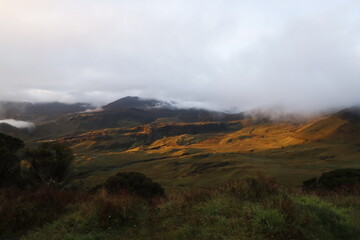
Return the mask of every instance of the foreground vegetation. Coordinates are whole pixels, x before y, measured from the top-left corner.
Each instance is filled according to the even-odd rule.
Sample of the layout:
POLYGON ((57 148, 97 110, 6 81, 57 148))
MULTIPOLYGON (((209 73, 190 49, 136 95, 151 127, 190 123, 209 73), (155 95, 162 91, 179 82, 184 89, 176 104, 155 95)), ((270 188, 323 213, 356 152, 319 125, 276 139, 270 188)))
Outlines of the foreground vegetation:
POLYGON ((318 178, 311 178, 303 183, 303 189, 295 188, 287 188, 278 184, 274 180, 260 176, 211 188, 206 188, 167 195, 160 184, 138 172, 118 172, 99 185, 89 190, 81 189, 78 185, 71 183, 71 167, 74 156, 72 150, 63 144, 55 143, 41 143, 36 148, 21 150, 25 147, 21 140, 0 134, 0 201, 0 239, 45 240, 60 240, 143 239, 286 239, 360 239, 360 169, 341 169, 325 173, 318 178))
POLYGON ((17 192, 14 189, 0 192, 0 231, 3 238, 23 235, 22 240, 90 239, 224 239, 360 239, 360 197, 357 193, 346 194, 338 192, 316 192, 308 193, 287 189, 277 184, 272 180, 261 177, 257 177, 241 182, 236 182, 212 189, 206 189, 191 191, 165 197, 144 198, 122 192, 111 194, 103 188, 95 193, 78 193, 50 188, 43 188, 31 193, 17 192))

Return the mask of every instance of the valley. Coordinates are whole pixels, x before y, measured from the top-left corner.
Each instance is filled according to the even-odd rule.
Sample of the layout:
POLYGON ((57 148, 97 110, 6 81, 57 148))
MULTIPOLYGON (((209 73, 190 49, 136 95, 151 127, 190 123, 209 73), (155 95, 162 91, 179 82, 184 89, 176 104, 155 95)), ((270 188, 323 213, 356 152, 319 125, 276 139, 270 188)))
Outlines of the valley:
POLYGON ((229 114, 197 109, 176 109, 157 100, 146 100, 135 97, 127 97, 105 106, 99 111, 64 115, 39 125, 32 132, 22 135, 30 145, 34 142, 60 142, 71 146, 76 155, 73 174, 77 185, 86 189, 96 186, 115 173, 121 171, 134 171, 143 173, 162 184, 167 190, 176 192, 188 189, 205 188, 222 184, 230 181, 242 179, 259 174, 274 178, 281 184, 298 187, 305 180, 329 170, 340 168, 360 168, 360 121, 357 109, 348 109, 336 113, 299 121, 286 119, 272 120, 266 117, 255 118, 245 113, 229 114))
MULTIPOLYGON (((265 114, 215 112, 203 109, 180 109, 156 100, 148 100, 129 96, 94 110, 62 113, 53 108, 54 115, 44 116, 45 112, 33 118, 35 126, 29 129, 13 126, 8 123, 0 123, 2 143, 14 149, 26 148, 18 151, 18 155, 7 155, 19 160, 15 173, 0 191, 0 236, 31 239, 150 239, 192 239, 224 239, 227 235, 237 239, 240 233, 251 239, 312 239, 316 236, 328 236, 332 239, 357 239, 359 231, 359 213, 358 188, 360 161, 360 116, 358 107, 308 118, 287 116, 275 119, 265 114), (336 177, 339 185, 344 178, 346 182, 338 189, 325 189, 323 183, 331 187, 336 177), (355 182, 354 188, 347 188, 347 182, 355 182), (330 173, 334 176, 328 180, 324 177, 330 173), (267 222, 270 229, 262 230, 267 222), (316 229, 308 228, 310 222, 316 229)), ((3 157, 10 153, 2 148, 3 157)))
POLYGON ((0 240, 273 240, 360 240, 360 13, 360 1, 182 1, 52 1, 0 0, 0 51, 0 240))

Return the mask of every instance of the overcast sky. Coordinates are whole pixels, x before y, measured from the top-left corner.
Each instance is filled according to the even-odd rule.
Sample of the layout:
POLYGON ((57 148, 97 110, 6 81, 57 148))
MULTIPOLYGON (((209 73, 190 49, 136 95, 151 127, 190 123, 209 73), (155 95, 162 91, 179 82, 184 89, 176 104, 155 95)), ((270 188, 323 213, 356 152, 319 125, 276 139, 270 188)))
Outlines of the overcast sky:
POLYGON ((322 110, 328 108, 347 106, 360 103, 360 0, 222 0, 18 0, 0 0, 0 99, 7 100, 86 102, 101 104, 129 95, 179 101, 183 105, 202 106, 223 109, 233 109, 242 110, 256 107, 283 106, 288 109, 305 110, 322 110))

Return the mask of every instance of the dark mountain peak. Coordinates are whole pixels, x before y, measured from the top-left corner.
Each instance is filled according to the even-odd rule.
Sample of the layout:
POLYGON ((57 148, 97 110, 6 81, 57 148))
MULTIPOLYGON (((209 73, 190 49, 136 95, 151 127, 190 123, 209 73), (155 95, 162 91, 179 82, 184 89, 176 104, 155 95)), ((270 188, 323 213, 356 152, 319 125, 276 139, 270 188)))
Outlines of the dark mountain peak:
POLYGON ((336 115, 343 119, 348 120, 350 120, 352 122, 356 122, 360 121, 360 107, 356 107, 358 106, 354 107, 353 107, 345 109, 337 113, 336 115))
POLYGON ((121 100, 123 101, 132 100, 139 101, 141 98, 137 96, 127 96, 125 97, 120 99, 117 101, 121 100))
POLYGON ((154 99, 146 99, 135 96, 129 96, 122 98, 111 103, 110 103, 102 108, 107 111, 111 111, 127 109, 133 108, 142 109, 163 108, 171 108, 170 104, 154 99))

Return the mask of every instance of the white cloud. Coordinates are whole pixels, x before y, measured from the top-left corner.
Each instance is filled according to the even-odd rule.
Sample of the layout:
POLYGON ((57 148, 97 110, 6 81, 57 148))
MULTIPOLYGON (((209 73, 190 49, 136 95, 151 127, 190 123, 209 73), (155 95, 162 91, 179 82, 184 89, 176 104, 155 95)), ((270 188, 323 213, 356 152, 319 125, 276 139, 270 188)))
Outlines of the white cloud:
POLYGON ((31 100, 36 102, 43 101, 47 102, 54 101, 62 102, 66 103, 73 102, 77 99, 70 93, 68 93, 55 91, 40 89, 28 89, 23 91, 23 95, 24 99, 29 100, 27 101, 31 100))
POLYGON ((0 120, 0 124, 2 123, 6 123, 13 126, 17 128, 26 128, 31 129, 35 127, 35 124, 31 122, 17 120, 11 119, 3 119, 5 120, 0 120))
POLYGON ((344 1, 336 0, 303 1, 289 0, 222 1, 210 0, 189 1, 185 0, 166 1, 162 0, 117 1, 73 0, 0 0, 0 51, 3 55, 0 59, 0 99, 47 101, 53 100, 69 102, 80 101, 89 101, 101 104, 129 95, 175 100, 184 105, 195 102, 197 106, 212 106, 218 108, 232 108, 245 109, 267 105, 282 105, 287 109, 312 110, 351 105, 360 102, 360 96, 357 92, 360 87, 360 54, 359 50, 360 30, 360 2, 355 0, 344 1))

